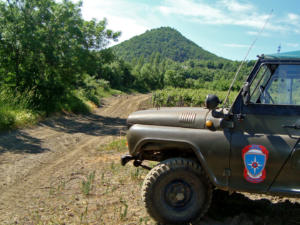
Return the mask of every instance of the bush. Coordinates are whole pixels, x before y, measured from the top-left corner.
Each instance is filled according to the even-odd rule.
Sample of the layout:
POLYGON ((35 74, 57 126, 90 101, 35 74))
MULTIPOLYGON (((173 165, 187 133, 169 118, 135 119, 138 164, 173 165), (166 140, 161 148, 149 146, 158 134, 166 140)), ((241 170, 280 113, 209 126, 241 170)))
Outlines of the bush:
POLYGON ((83 82, 80 87, 79 92, 85 99, 90 101, 97 105, 98 107, 100 104, 100 99, 105 96, 106 96, 110 89, 109 81, 108 81, 101 79, 96 79, 93 77, 87 74, 84 74, 84 77, 83 82))
MULTIPOLYGON (((153 105, 157 107, 160 106, 202 106, 204 105, 207 94, 214 94, 218 96, 220 100, 224 100, 226 96, 227 92, 223 91, 214 91, 206 89, 193 89, 171 88, 165 88, 167 89, 157 91, 153 93, 152 101, 153 105)), ((230 96, 229 101, 231 103, 233 102, 237 94, 237 92, 232 92, 230 96)))

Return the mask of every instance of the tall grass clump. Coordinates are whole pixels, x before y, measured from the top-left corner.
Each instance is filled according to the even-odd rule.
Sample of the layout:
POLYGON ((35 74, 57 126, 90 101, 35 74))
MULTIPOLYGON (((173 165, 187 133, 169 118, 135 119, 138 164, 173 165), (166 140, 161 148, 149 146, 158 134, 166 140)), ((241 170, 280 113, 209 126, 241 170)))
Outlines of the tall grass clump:
POLYGON ((83 180, 82 183, 81 189, 83 193, 83 194, 88 195, 89 195, 93 187, 93 185, 95 177, 95 171, 94 171, 88 175, 86 179, 87 180, 83 180))
MULTIPOLYGON (((152 102, 155 107, 160 107, 165 106, 169 107, 178 106, 203 106, 205 102, 205 99, 208 94, 216 94, 222 102, 225 98, 227 93, 227 91, 220 91, 204 89, 196 89, 174 88, 167 88, 165 89, 156 91, 153 93, 152 102)), ((229 101, 231 103, 233 102, 237 94, 237 92, 232 92, 230 96, 229 101)))
POLYGON ((31 100, 32 98, 32 94, 30 91, 26 91, 22 94, 13 91, 8 89, 0 89, 0 130, 5 130, 19 127, 23 126, 27 124, 31 124, 35 122, 41 114, 41 113, 32 109, 32 104, 31 100))

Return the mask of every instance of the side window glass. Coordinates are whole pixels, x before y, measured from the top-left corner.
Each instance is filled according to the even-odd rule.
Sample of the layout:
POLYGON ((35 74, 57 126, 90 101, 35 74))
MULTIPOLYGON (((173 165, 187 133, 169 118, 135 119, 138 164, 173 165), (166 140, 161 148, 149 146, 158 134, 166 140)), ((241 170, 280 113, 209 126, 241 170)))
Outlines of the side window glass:
POLYGON ((262 87, 266 86, 266 85, 269 80, 271 75, 271 71, 269 67, 267 65, 263 65, 258 72, 252 83, 250 87, 250 93, 251 99, 250 97, 250 102, 255 103, 261 103, 260 100, 260 96, 262 92, 262 87))
POLYGON ((281 74, 272 77, 268 86, 261 96, 261 103, 268 104, 291 104, 292 102, 290 98, 291 96, 291 84, 292 80, 286 77, 281 74))
MULTIPOLYGON (((293 104, 298 105, 300 105, 300 78, 299 76, 299 79, 293 79, 293 83, 292 88, 293 92, 292 97, 293 104)), ((298 75, 300 76, 300 74, 298 75)))
POLYGON ((279 65, 272 75, 268 82, 267 82, 266 86, 262 86, 258 99, 260 100, 256 103, 270 104, 285 105, 300 105, 300 65, 279 65))

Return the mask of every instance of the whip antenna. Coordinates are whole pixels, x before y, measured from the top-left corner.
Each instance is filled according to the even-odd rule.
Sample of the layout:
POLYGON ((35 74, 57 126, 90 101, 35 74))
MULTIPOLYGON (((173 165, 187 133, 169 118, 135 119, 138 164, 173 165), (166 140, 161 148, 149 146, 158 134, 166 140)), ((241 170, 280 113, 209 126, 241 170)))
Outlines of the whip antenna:
POLYGON ((269 20, 273 12, 273 9, 272 9, 262 28, 261 29, 252 43, 249 48, 243 60, 237 70, 233 80, 230 86, 222 107, 223 110, 229 99, 229 96, 234 83, 235 83, 237 76, 239 73, 250 52, 252 48, 263 31, 264 31, 265 27, 269 20))

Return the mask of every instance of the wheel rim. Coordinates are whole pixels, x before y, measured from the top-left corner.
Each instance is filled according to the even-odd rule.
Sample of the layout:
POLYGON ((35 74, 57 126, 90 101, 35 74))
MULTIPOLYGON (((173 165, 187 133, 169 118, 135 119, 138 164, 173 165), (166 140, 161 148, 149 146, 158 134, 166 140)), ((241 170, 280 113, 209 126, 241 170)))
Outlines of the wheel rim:
POLYGON ((165 189, 165 193, 164 195, 166 203, 170 206, 174 208, 179 209, 185 207, 190 201, 192 197, 193 193, 191 186, 186 182, 182 180, 174 180, 167 185, 165 189))

